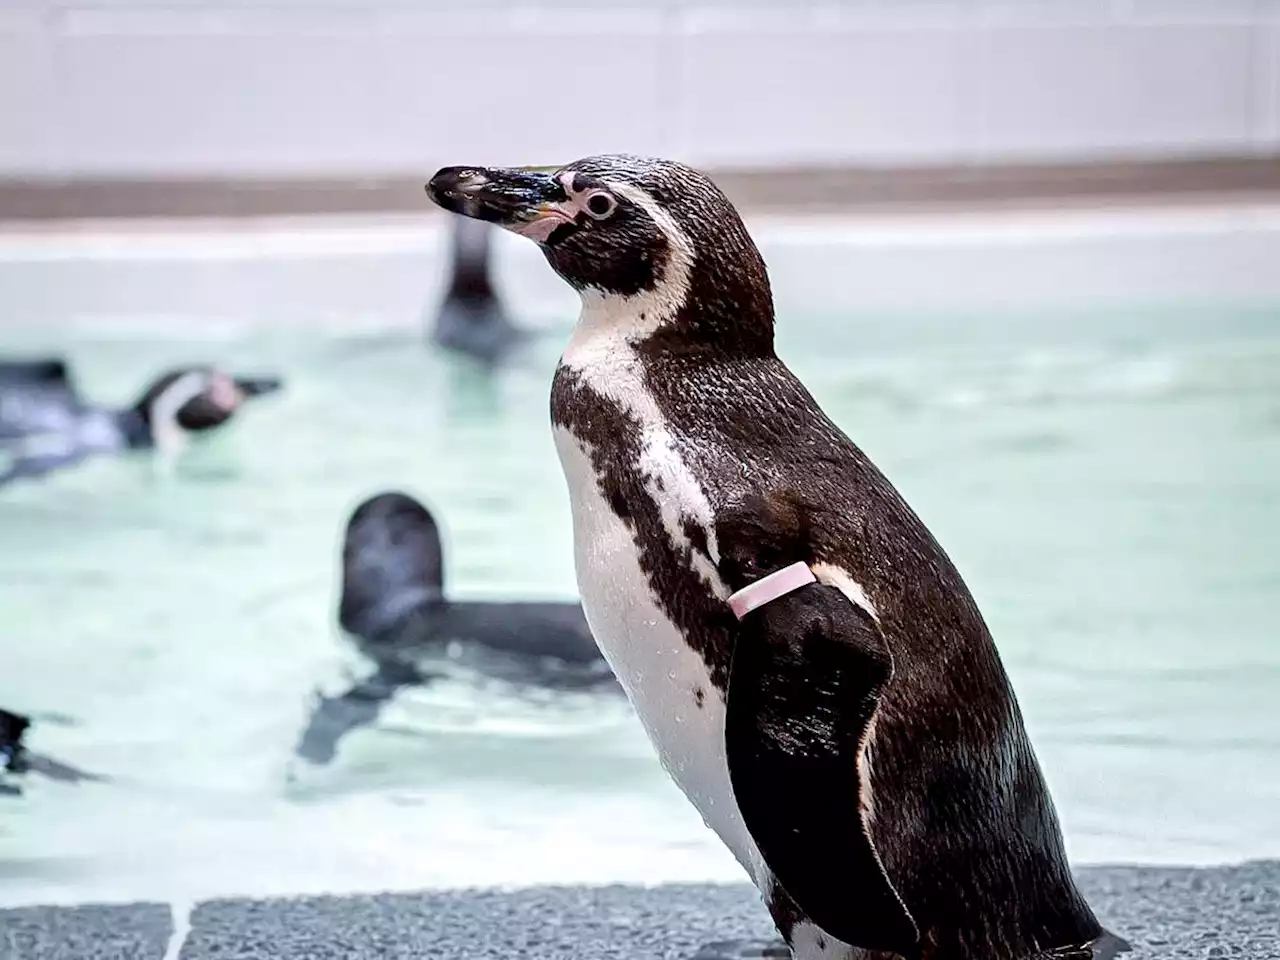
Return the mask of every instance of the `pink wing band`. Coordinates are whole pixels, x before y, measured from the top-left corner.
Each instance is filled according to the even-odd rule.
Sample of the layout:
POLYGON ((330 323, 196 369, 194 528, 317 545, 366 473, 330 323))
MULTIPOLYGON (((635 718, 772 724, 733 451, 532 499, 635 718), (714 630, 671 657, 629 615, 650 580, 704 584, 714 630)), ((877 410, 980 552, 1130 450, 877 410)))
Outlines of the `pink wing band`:
POLYGON ((809 583, 816 582, 816 578, 809 566, 803 562, 797 562, 766 576, 731 595, 726 601, 739 621, 749 612, 809 583))

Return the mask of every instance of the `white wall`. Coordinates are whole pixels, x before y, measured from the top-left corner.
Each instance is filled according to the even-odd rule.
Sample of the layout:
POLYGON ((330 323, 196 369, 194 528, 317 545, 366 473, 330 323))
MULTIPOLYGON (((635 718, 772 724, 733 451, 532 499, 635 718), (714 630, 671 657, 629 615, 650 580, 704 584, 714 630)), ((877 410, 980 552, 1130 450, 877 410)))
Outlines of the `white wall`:
MULTIPOLYGON (((1039 336, 1107 337, 1120 311, 1142 311, 1156 341, 1172 323, 1223 335, 1248 324, 1274 328, 1280 312, 1280 204, 1057 211, 990 211, 959 216, 943 211, 909 217, 829 221, 752 216, 747 223, 769 266, 779 318, 838 316, 856 318, 825 333, 832 350, 914 349, 920 342, 997 343, 1009 333, 1008 314, 1039 336)), ((69 231, 0 231, 0 329, 9 345, 20 334, 46 344, 85 334, 222 338, 255 329, 381 330, 398 327, 419 333, 442 296, 448 272, 448 226, 441 217, 400 219, 226 222, 172 228, 100 221, 69 231)), ((501 230, 494 235, 498 290, 522 323, 569 325, 578 312, 578 298, 550 269, 534 244, 501 230)), ((786 337, 803 337, 803 331, 785 319, 786 337)))
POLYGON ((685 0, 646 3, 597 0, 521 2, 408 0, 0 0, 0 175, 419 174, 447 162, 557 162, 606 149, 662 153, 706 164, 831 161, 933 163, 990 159, 1206 153, 1280 154, 1280 0, 862 0, 841 5, 759 0, 717 7, 685 0))

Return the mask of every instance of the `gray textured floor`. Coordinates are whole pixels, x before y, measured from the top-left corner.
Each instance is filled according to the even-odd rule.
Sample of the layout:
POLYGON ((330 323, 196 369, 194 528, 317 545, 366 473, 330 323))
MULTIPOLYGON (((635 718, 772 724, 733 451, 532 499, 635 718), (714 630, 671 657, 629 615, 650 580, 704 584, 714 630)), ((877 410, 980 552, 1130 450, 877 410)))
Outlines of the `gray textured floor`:
POLYGON ((126 906, 85 906, 73 908, 38 907, 0 911, 0 960, 126 960, 163 957, 172 931, 170 907, 162 904, 134 904, 126 906))
MULTIPOLYGON (((741 937, 770 937, 769 922, 752 887, 675 885, 654 888, 544 888, 509 894, 485 891, 261 901, 231 900, 203 902, 191 915, 191 930, 181 947, 180 960, 351 960, 406 958, 438 960, 553 958, 584 960, 684 958, 708 941, 741 937)), ((1213 869, 1086 867, 1079 874, 1090 901, 1109 927, 1135 944, 1131 959, 1228 957, 1249 960, 1280 960, 1280 860, 1213 869)), ((171 928, 168 908, 157 904, 120 907, 42 908, 0 911, 0 960, 163 960, 171 928)))

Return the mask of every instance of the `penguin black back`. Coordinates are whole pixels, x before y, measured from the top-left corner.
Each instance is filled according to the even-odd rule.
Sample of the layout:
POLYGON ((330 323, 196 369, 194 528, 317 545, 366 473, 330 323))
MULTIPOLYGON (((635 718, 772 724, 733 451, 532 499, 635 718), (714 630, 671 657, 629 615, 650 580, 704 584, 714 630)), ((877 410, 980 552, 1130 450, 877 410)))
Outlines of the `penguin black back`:
POLYGON ((437 310, 431 332, 432 341, 443 348, 489 363, 498 362, 523 341, 522 331, 513 324, 493 285, 491 228, 482 223, 454 216, 451 220, 451 251, 450 276, 445 294, 437 310))
POLYGON ((10 383, 17 384, 29 383, 42 384, 58 384, 70 387, 70 374, 65 360, 54 357, 17 360, 0 360, 0 384, 10 383))

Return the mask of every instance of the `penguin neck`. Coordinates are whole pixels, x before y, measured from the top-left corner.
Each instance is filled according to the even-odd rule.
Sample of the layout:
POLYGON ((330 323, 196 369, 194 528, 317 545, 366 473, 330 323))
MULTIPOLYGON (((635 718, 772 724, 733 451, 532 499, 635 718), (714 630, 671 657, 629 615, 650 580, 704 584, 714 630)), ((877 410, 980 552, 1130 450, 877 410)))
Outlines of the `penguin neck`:
POLYGON ((680 332, 680 340, 705 346, 713 353, 753 358, 773 357, 775 313, 771 287, 765 262, 740 219, 733 217, 708 225, 700 222, 692 234, 697 254, 690 268, 686 294, 675 318, 674 329, 680 332))
POLYGON ((663 350, 747 359, 774 357, 774 333, 775 315, 770 287, 765 277, 743 279, 712 264, 695 266, 688 293, 671 323, 660 328, 650 343, 650 348, 661 346, 663 350))
POLYGON ((607 295, 592 289, 582 290, 582 311, 569 342, 569 353, 578 353, 593 345, 602 350, 609 343, 615 348, 623 346, 642 356, 687 356, 708 359, 756 360, 774 357, 774 312, 767 284, 762 291, 718 280, 690 285, 679 298, 672 297, 660 287, 631 296, 607 295))
POLYGON ((345 605, 340 615, 340 621, 348 632, 374 642, 386 642, 399 635, 414 618, 429 622, 439 619, 447 611, 448 603, 440 589, 427 585, 404 589, 386 597, 374 607, 356 612, 348 610, 345 605))

